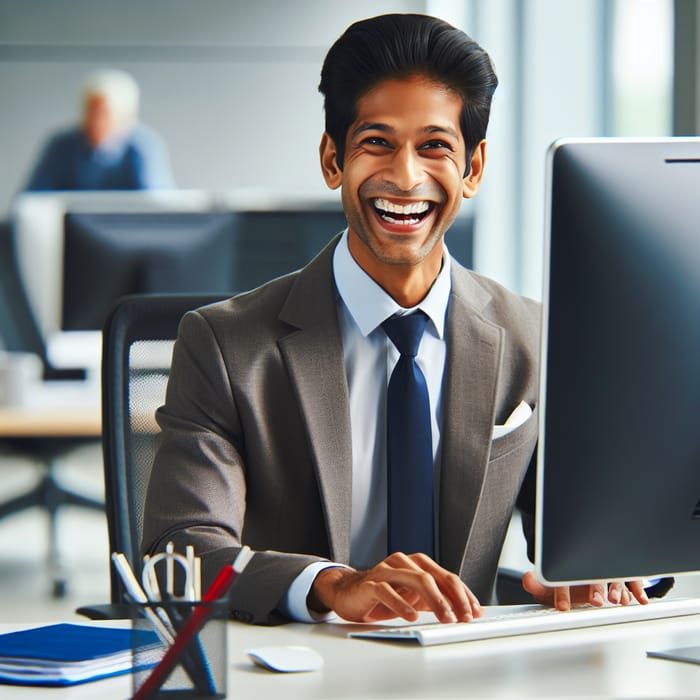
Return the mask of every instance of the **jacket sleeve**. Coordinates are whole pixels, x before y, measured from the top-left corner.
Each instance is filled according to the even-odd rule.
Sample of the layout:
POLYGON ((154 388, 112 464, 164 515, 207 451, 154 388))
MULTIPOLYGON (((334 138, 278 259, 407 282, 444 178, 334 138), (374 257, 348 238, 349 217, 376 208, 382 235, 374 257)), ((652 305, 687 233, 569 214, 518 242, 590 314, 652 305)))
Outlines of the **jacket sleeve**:
MULTIPOLYGON (((206 589, 222 567, 232 563, 241 546, 246 503, 246 466, 244 458, 244 436, 225 362, 213 331, 205 318, 199 312, 191 312, 183 319, 175 346, 165 403, 156 413, 161 432, 145 501, 142 552, 146 554, 164 550, 168 541, 173 541, 176 551, 182 551, 190 543, 202 560, 202 590, 206 589)), ((286 621, 278 608, 292 581, 310 563, 324 560, 314 556, 268 551, 256 553, 246 569, 235 581, 230 598, 232 618, 260 624, 273 624, 286 621)))

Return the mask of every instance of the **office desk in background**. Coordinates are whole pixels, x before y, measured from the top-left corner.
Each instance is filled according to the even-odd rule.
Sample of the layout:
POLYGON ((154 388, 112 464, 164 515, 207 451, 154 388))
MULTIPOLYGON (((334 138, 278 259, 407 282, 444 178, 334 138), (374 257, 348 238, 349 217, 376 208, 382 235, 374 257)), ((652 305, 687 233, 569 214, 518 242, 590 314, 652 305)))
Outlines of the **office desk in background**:
MULTIPOLYGON (((48 561, 54 596, 60 597, 65 594, 67 573, 63 571, 60 561, 56 530, 57 512, 62 507, 68 505, 104 512, 104 502, 62 486, 56 476, 56 466, 72 450, 86 443, 99 441, 101 437, 101 414, 99 402, 99 389, 86 383, 76 383, 72 386, 41 387, 43 394, 28 398, 21 405, 0 407, 0 446, 2 453, 38 463, 42 469, 41 477, 35 487, 0 504, 0 526, 6 517, 33 507, 43 508, 49 516, 48 531, 49 540, 48 561)), ((95 469, 102 471, 102 463, 95 464, 95 469)))
MULTIPOLYGON (((331 623, 315 625, 291 624, 278 627, 255 627, 235 622, 229 623, 229 664, 228 697, 238 700, 283 697, 287 700, 413 698, 436 700, 440 698, 629 698, 684 698, 700 696, 700 666, 649 658, 646 650, 700 645, 700 615, 681 619, 671 619, 429 647, 346 638, 348 623, 331 623), (324 657, 324 668, 316 673, 278 674, 253 667, 244 650, 250 647, 277 644, 305 645, 315 649, 324 657)), ((51 696, 51 700, 78 699, 124 700, 130 693, 132 678, 128 675, 64 689, 47 689, 1 686, 0 693, 4 700, 25 700, 51 696)), ((17 625, 0 625, 0 632, 21 628, 17 625)))
POLYGON ((53 408, 10 407, 0 407, 0 440, 31 439, 43 440, 48 439, 72 439, 76 438, 97 439, 101 438, 101 416, 99 408, 92 407, 53 408))

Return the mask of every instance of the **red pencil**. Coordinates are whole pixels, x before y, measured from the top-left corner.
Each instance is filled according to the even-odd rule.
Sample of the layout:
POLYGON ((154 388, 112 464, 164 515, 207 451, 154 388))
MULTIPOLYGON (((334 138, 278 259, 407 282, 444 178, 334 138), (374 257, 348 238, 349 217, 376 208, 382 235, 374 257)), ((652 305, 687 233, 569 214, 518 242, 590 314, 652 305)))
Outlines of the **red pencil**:
MULTIPOLYGON (((132 700, 146 700, 154 695, 160 688, 170 675, 190 640, 197 634, 209 618, 212 611, 212 605, 200 604, 189 618, 161 660, 135 694, 132 700)), ((240 551, 233 563, 224 567, 203 596, 203 603, 212 603, 222 597, 227 593, 237 574, 243 571, 254 553, 245 545, 240 551)))

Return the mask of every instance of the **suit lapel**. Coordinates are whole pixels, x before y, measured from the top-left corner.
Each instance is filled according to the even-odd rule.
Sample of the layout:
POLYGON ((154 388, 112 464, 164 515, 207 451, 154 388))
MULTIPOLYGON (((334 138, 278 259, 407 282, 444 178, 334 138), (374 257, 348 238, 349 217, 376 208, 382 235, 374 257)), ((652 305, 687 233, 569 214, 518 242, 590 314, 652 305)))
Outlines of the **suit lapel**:
MULTIPOLYGON (((279 346, 305 418, 329 537, 330 558, 347 563, 350 553, 352 466, 352 451, 348 393, 336 307, 337 295, 332 272, 334 241, 299 274, 280 313, 280 320, 292 326, 294 330, 280 339, 279 346)), ((490 296, 467 275, 453 266, 453 286, 448 311, 447 336, 448 351, 443 389, 443 429, 439 501, 440 563, 450 570, 461 571, 486 472, 495 413, 496 386, 500 361, 503 329, 484 318, 480 312, 490 302, 490 296)))
POLYGON ((352 457, 348 391, 336 307, 337 292, 333 280, 331 263, 333 243, 299 274, 280 314, 280 320, 297 328, 280 339, 279 346, 288 368, 291 381, 296 390, 302 414, 305 418, 329 537, 330 555, 335 561, 348 562, 350 553, 352 457))
POLYGON ((481 316, 479 312, 491 299, 481 288, 455 271, 453 275, 453 288, 448 310, 446 367, 443 388, 443 413, 444 417, 440 480, 439 517, 440 537, 440 563, 454 572, 460 572, 476 512, 488 462, 492 428, 495 417, 496 386, 500 361, 502 329, 481 316))

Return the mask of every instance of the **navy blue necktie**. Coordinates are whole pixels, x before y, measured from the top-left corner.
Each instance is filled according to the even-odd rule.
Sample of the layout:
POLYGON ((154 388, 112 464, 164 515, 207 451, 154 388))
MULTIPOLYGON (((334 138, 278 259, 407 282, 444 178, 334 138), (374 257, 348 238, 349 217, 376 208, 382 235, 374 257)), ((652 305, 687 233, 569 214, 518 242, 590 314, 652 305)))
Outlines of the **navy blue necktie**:
POLYGON ((430 410, 427 386, 424 375, 415 360, 427 320, 422 312, 389 318, 381 325, 401 355, 389 381, 387 397, 388 552, 402 551, 408 554, 418 552, 433 556, 433 463, 430 410))

